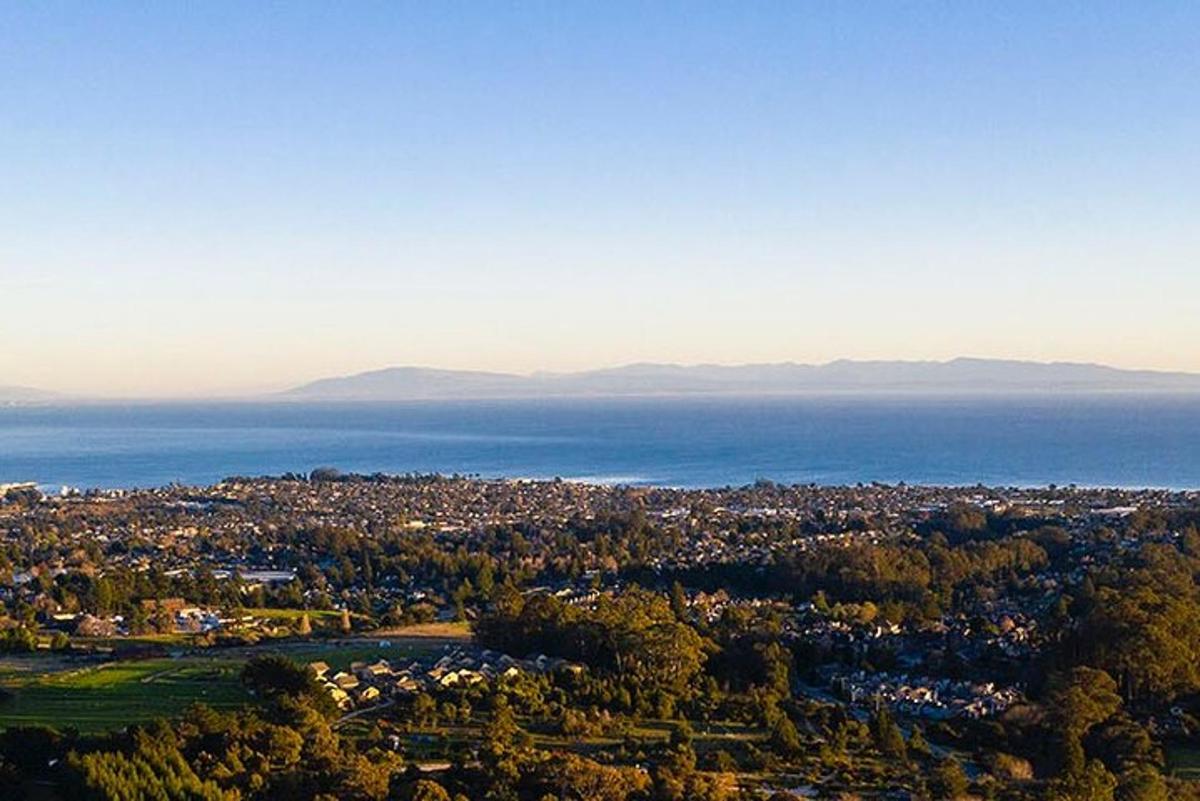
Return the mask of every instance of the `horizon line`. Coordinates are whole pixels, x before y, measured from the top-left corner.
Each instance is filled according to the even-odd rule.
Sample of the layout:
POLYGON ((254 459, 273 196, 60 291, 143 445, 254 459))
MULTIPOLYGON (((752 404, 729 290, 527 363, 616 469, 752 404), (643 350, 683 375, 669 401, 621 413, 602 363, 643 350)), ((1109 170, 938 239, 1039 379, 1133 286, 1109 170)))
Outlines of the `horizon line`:
MULTIPOLYGON (((961 355, 947 358, 855 358, 843 357, 811 362, 789 360, 721 362, 713 361, 679 362, 642 360, 569 370, 547 370, 513 371, 479 368, 440 367, 423 364, 395 364, 300 380, 272 388, 203 392, 114 394, 49 390, 27 385, 0 385, 0 392, 17 392, 16 396, 6 398, 0 393, 0 406, 51 405, 66 403, 119 403, 211 401, 215 402, 310 401, 319 399, 289 398, 291 394, 321 383, 347 380, 405 370, 421 372, 527 379, 556 379, 639 368, 681 369, 732 369, 786 367, 821 369, 837 365, 950 365, 958 363, 987 363, 1000 365, 1099 369, 1134 375, 1200 379, 1200 371, 1138 367, 1119 367, 1097 361, 1049 360, 961 355), (22 398, 21 393, 30 393, 32 397, 22 398)), ((879 394, 890 391, 900 394, 956 394, 960 395, 1013 394, 1115 393, 1128 392, 1189 393, 1189 389, 1159 388, 1009 388, 992 386, 979 389, 932 390, 864 387, 847 389, 815 388, 754 391, 750 389, 579 393, 572 397, 648 397, 713 395, 772 396, 815 394, 879 394)), ((529 398, 546 398, 546 394, 532 393, 529 398)), ((438 397, 428 399, 467 400, 472 399, 438 397)))

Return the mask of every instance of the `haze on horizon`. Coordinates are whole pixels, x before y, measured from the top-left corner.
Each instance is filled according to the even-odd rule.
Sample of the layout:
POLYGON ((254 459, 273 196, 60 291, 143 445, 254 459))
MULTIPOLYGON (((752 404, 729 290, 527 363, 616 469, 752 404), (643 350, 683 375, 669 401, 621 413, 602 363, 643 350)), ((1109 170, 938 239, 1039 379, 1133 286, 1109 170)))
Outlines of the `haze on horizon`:
POLYGON ((325 5, 8 4, 0 11, 0 383, 97 396, 180 396, 259 392, 395 364, 519 372, 576 370, 645 361, 724 364, 851 359, 948 359, 964 355, 1200 372, 1200 80, 1200 5, 1182 3, 1013 4, 517 4, 357 4, 352 12, 325 5))

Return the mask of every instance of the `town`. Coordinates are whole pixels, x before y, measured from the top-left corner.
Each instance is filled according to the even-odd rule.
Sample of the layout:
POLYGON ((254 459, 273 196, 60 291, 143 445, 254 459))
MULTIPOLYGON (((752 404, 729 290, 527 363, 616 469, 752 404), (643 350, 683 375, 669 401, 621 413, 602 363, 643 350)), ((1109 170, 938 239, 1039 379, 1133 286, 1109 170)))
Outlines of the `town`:
MULTIPOLYGON (((1200 493, 1129 489, 778 485, 772 482, 705 490, 428 475, 352 475, 321 469, 276 477, 233 477, 210 486, 79 492, 9 484, 0 498, 0 600, 3 604, 0 721, 23 727, 30 700, 70 675, 114 675, 119 666, 153 665, 142 691, 159 692, 158 679, 193 668, 228 678, 220 708, 233 710, 288 694, 329 710, 326 727, 360 773, 386 772, 374 791, 353 770, 324 791, 362 798, 412 797, 523 798, 555 771, 595 771, 629 791, 604 798, 694 797, 898 797, 1129 798, 1135 783, 1183 797, 1197 793, 1187 769, 1200 735, 1200 601, 1200 493), (1081 723, 1078 697, 1107 689, 1081 723)), ((80 762, 61 762, 48 776, 0 748, 1 765, 20 781, 40 781, 90 781, 80 762)), ((251 796, 271 778, 234 772, 215 789, 251 796)), ((197 712, 166 695, 163 713, 189 722, 197 712)), ((89 746, 58 733, 53 760, 89 746)), ((186 699, 202 703, 215 684, 186 699)), ((71 722, 45 720, 57 732, 71 722)))

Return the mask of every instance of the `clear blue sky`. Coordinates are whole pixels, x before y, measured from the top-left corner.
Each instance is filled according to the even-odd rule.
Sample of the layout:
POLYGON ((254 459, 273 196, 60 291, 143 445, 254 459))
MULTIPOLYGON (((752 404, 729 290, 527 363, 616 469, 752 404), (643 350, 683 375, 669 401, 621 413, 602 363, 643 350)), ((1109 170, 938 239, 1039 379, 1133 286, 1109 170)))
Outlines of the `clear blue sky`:
POLYGON ((5 3, 0 15, 0 383, 113 394, 185 394, 247 391, 392 364, 524 370, 580 368, 643 360, 726 362, 987 355, 1200 370, 1200 3, 1175 3, 412 3, 5 3))

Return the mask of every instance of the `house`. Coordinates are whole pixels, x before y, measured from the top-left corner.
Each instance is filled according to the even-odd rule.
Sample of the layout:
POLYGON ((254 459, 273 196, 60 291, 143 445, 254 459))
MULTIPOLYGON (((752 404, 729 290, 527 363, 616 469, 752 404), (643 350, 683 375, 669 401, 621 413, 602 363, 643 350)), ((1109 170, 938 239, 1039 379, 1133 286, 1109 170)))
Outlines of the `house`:
POLYGON ((393 671, 389 663, 385 659, 381 659, 376 662, 368 665, 361 666, 355 673, 365 681, 368 681, 392 675, 393 671))
POLYGON ((354 689, 360 684, 360 680, 355 676, 344 671, 339 671, 332 676, 331 681, 334 685, 341 689, 346 691, 354 689))
POLYGON ((349 694, 335 685, 329 684, 326 689, 339 709, 348 709, 351 705, 351 699, 349 694))
POLYGON ((396 692, 405 693, 413 693, 418 692, 421 688, 421 684, 412 675, 406 674, 400 674, 394 679, 393 688, 396 692))

